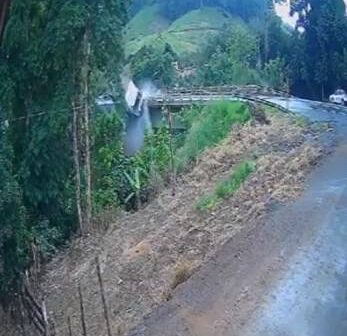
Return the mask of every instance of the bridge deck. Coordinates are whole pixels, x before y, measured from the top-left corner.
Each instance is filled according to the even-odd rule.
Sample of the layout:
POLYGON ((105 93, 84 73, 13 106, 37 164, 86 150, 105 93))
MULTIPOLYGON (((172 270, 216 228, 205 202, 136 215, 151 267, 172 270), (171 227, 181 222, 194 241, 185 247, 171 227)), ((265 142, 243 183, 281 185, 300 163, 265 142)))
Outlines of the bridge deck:
POLYGON ((162 91, 147 100, 150 107, 174 106, 178 107, 182 106, 186 106, 194 104, 204 104, 211 101, 226 100, 252 100, 262 96, 288 96, 288 94, 283 92, 263 87, 255 86, 246 86, 240 87, 232 86, 212 87, 192 89, 180 88, 162 91))

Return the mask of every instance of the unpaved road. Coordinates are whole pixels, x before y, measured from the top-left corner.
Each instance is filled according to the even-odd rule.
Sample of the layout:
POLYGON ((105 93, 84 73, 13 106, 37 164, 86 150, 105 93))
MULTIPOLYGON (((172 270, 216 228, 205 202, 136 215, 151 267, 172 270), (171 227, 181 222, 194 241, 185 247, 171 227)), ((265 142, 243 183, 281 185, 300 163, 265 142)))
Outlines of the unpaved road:
MULTIPOLYGON (((347 336, 347 110, 322 104, 293 99, 288 106, 294 111, 310 117, 312 120, 329 121, 335 124, 336 130, 335 138, 337 142, 336 149, 310 176, 305 193, 293 203, 275 209, 261 225, 250 225, 249 229, 236 236, 221 249, 218 254, 188 281, 177 289, 172 300, 160 306, 128 335, 169 336, 273 336, 347 336)), ((275 101, 285 106, 286 102, 278 99, 275 101)))

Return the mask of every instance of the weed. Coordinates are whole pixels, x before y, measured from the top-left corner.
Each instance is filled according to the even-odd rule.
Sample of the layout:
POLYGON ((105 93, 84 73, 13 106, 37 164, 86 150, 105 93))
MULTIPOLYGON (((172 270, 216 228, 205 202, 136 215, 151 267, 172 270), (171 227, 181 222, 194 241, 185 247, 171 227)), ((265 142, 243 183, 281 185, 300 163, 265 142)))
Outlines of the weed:
POLYGON ((248 121, 251 117, 249 109, 245 104, 238 102, 222 102, 224 101, 214 103, 203 108, 202 113, 197 114, 199 118, 193 121, 192 125, 188 132, 184 145, 177 151, 176 158, 176 167, 179 172, 187 166, 200 154, 206 149, 219 143, 230 131, 231 127, 235 124, 242 124, 248 121))
POLYGON ((218 198, 217 196, 213 194, 209 194, 202 197, 197 201, 196 206, 197 209, 203 211, 201 210, 206 210, 213 209, 216 205, 218 202, 218 198))
POLYGON ((304 117, 305 116, 294 115, 293 117, 294 123, 296 126, 303 127, 307 127, 309 123, 309 122, 308 118, 304 117))
POLYGON ((239 189, 242 184, 247 178, 254 170, 255 166, 254 162, 247 161, 240 164, 233 170, 232 174, 218 183, 215 189, 212 194, 206 195, 202 197, 198 200, 196 204, 196 208, 201 211, 204 210, 211 210, 217 205, 220 200, 224 199, 233 194, 239 189))

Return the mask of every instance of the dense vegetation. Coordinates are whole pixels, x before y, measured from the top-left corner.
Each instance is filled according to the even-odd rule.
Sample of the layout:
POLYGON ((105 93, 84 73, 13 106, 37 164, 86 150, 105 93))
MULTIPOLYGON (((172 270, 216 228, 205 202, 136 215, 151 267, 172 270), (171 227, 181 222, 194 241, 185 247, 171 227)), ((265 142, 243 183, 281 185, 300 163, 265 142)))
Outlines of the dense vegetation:
MULTIPOLYGON (((157 176, 165 182, 171 162, 171 151, 175 151, 176 169, 183 170, 205 149, 218 143, 228 132, 234 123, 245 123, 250 117, 248 109, 242 104, 218 103, 205 108, 193 108, 182 118, 188 129, 184 139, 171 139, 167 128, 147 133, 144 149, 131 158, 124 154, 122 142, 125 119, 121 111, 101 112, 94 102, 99 95, 106 92, 115 99, 122 95, 119 77, 124 64, 128 65, 137 82, 148 79, 160 86, 188 85, 255 84, 268 85, 308 97, 325 98, 334 88, 347 86, 347 22, 343 0, 292 0, 292 12, 300 14, 296 30, 285 26, 275 15, 272 1, 258 0, 134 0, 129 12, 126 0, 12 0, 0 48, 0 299, 3 304, 18 290, 22 273, 32 265, 35 250, 44 262, 75 233, 88 230, 93 220, 107 211, 115 211, 121 207, 136 211, 153 191, 152 179, 157 176), (131 21, 122 35, 129 13, 131 21)), ((213 202, 234 190, 251 171, 252 164, 246 163, 236 170, 225 183, 225 187, 217 187, 213 202)))
POLYGON ((12 0, 0 50, 0 81, 1 175, 0 214, 1 218, 0 237, 0 299, 5 300, 17 287, 20 273, 30 264, 32 248, 38 249, 43 259, 59 244, 63 243, 79 226, 81 230, 91 218, 91 164, 90 160, 91 142, 89 115, 94 109, 93 102, 96 96, 107 87, 110 92, 116 92, 120 62, 122 58, 121 30, 125 23, 126 11, 123 1, 93 1, 77 0, 61 1, 39 0, 12 0))
POLYGON ((239 103, 217 102, 202 108, 194 107, 182 113, 186 125, 189 130, 184 145, 178 149, 176 156, 176 165, 178 170, 181 170, 187 166, 201 154, 204 150, 218 144, 227 135, 234 124, 242 124, 246 122, 250 119, 250 112, 246 105, 239 103))

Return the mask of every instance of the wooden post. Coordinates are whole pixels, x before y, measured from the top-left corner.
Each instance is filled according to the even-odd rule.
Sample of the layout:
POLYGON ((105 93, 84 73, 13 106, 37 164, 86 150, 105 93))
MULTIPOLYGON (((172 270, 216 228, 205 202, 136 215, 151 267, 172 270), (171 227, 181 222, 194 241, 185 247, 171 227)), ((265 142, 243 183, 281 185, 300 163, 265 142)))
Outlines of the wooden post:
POLYGON ((87 336, 87 332, 85 320, 84 305, 83 301, 83 297, 81 287, 81 286, 79 283, 78 290, 80 306, 81 317, 82 333, 83 336, 87 336))
POLYGON ((44 299, 42 299, 42 311, 44 326, 44 336, 49 336, 49 327, 47 311, 46 306, 44 299))
POLYGON ((68 336, 72 336, 72 332, 71 319, 70 315, 69 315, 67 320, 68 328, 68 336))
POLYGON ((20 319, 22 335, 25 336, 26 336, 25 318, 24 306, 23 303, 23 296, 24 290, 22 290, 22 294, 21 292, 19 299, 20 311, 20 319))
POLYGON ((100 288, 100 292, 103 306, 104 316, 107 328, 107 330, 108 336, 112 336, 111 331, 110 321, 109 320, 108 309, 105 297, 103 280, 102 278, 100 265, 98 256, 97 258, 96 256, 96 267, 99 284, 100 288))

